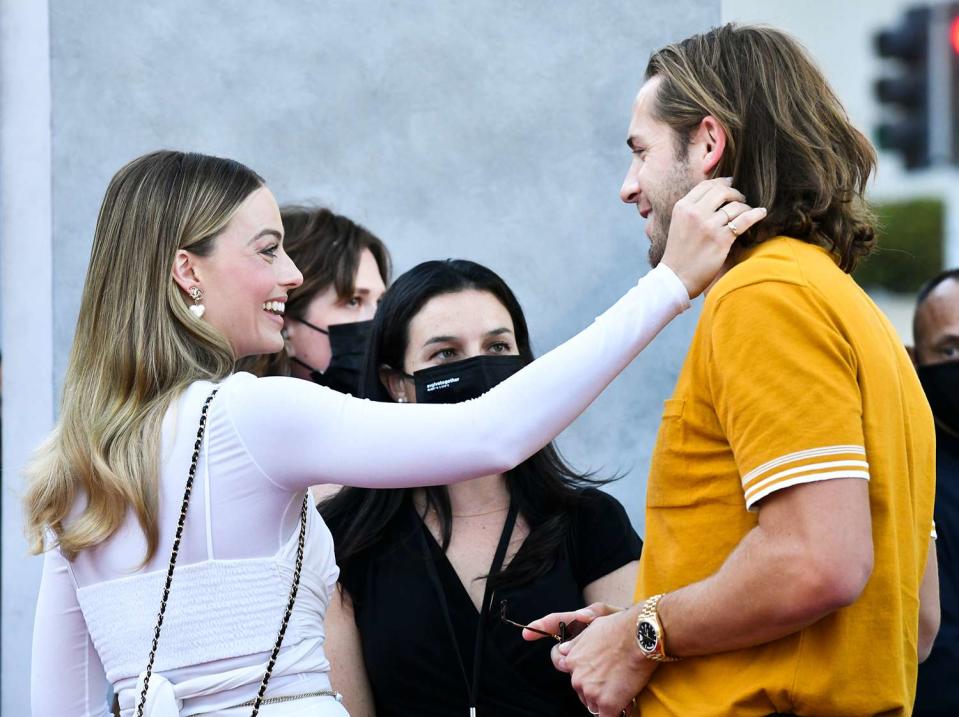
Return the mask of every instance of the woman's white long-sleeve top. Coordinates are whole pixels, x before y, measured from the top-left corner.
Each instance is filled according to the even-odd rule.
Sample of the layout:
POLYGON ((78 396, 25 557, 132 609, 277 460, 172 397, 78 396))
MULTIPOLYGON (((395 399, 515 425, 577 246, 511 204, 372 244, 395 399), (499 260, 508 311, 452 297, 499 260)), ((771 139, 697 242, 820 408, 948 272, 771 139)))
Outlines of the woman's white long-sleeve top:
MULTIPOLYGON (((375 488, 448 483, 505 471, 529 457, 567 427, 672 318, 690 306, 686 288, 670 269, 662 265, 646 274, 622 299, 581 332, 478 399, 451 405, 400 405, 359 400, 301 380, 236 374, 223 381, 211 406, 196 481, 158 652, 154 678, 170 689, 182 714, 201 714, 243 702, 254 696, 286 603, 301 500, 306 487, 323 482, 375 488)), ((133 514, 111 539, 67 562, 56 547, 46 551, 34 633, 32 673, 32 712, 37 717, 106 715, 107 680, 117 689, 125 716, 132 713, 137 680, 145 667, 202 405, 213 384, 197 381, 172 404, 163 424, 159 481, 160 550, 144 566, 145 541, 133 514)), ((329 687, 323 644, 323 615, 337 576, 330 534, 311 510, 304 574, 293 620, 268 695, 298 694, 329 687)))

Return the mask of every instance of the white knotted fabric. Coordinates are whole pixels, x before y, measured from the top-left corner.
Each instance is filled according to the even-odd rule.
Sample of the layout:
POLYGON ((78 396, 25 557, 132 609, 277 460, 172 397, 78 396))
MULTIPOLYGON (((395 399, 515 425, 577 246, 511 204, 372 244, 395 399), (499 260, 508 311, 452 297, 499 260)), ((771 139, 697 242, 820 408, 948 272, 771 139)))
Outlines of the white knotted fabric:
MULTIPOLYGON (((258 684, 263 675, 263 664, 258 664, 217 674, 187 679, 174 684, 161 674, 154 673, 151 678, 144 710, 144 717, 181 717, 185 700, 209 696, 252 684, 258 684)), ((294 668, 301 669, 304 665, 303 660, 308 658, 314 646, 302 643, 293 649, 282 650, 275 669, 284 673, 294 668)), ((141 672, 133 689, 132 702, 128 703, 122 692, 120 696, 121 711, 133 710, 143 687, 145 672, 141 672)), ((237 704, 235 700, 221 700, 222 704, 211 708, 215 710, 227 709, 237 704)), ((204 711, 210 711, 209 704, 204 711)))
MULTIPOLYGON (((183 701, 177 697, 172 684, 162 675, 157 675, 151 681, 145 701, 143 713, 144 717, 180 717, 180 710, 183 705, 183 701)), ((143 688, 146 672, 139 676, 135 690, 136 694, 140 694, 143 688)))

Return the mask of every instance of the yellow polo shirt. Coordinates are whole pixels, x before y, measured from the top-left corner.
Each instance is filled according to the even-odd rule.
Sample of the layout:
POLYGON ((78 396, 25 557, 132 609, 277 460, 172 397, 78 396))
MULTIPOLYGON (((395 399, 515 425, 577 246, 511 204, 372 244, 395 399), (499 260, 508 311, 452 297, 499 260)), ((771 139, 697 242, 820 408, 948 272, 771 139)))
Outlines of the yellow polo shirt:
POLYGON ((910 715, 916 686, 919 586, 925 565, 933 511, 935 464, 933 419, 913 367, 891 324, 824 248, 781 236, 756 246, 711 289, 673 396, 666 402, 648 479, 646 534, 636 599, 686 586, 714 574, 756 521, 762 498, 789 486, 844 477, 868 479, 875 558, 871 577, 857 602, 790 636, 752 648, 662 664, 637 702, 641 716, 758 717, 777 711, 809 715, 910 715))

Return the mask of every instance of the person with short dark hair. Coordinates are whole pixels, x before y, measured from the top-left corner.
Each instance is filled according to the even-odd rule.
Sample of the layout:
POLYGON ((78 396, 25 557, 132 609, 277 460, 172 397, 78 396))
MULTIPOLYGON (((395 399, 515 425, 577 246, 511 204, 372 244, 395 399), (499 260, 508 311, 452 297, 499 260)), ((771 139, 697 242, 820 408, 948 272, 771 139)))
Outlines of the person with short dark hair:
MULTIPOLYGON (((524 623, 546 611, 575 609, 596 601, 620 604, 631 599, 642 544, 618 500, 596 489, 605 482, 571 469, 551 443, 512 470, 456 484, 414 489, 380 490, 345 488, 319 508, 333 535, 342 589, 327 613, 327 642, 335 682, 343 686, 346 708, 361 715, 371 700, 379 717, 466 715, 472 707, 479 713, 507 717, 530 715, 580 716, 584 711, 566 675, 554 671, 549 662, 549 644, 523 642, 520 629, 501 618, 524 623), (397 621, 397 595, 412 608, 397 621), (361 689, 368 679, 372 692, 361 689)), ((513 292, 497 274, 474 261, 426 261, 403 274, 384 296, 374 322, 361 394, 376 401, 395 403, 456 403, 476 398, 534 360, 525 316, 513 292)))
MULTIPOLYGON (((959 714, 959 682, 956 678, 959 667, 959 268, 942 272, 924 285, 918 293, 913 323, 914 357, 920 379, 936 420, 936 450, 937 472, 935 516, 937 533, 938 575, 938 590, 941 609, 941 623, 929 657, 919 667, 914 716, 919 717, 935 717, 959 714)), ((920 629, 924 623, 920 614, 920 629)))
POLYGON ((627 143, 633 156, 620 196, 647 218, 651 263, 659 262, 670 227, 686 212, 686 192, 707 176, 730 175, 749 203, 769 209, 765 219, 746 231, 739 202, 723 204, 721 221, 739 239, 721 277, 712 285, 673 395, 666 401, 647 486, 645 541, 635 606, 618 612, 594 605, 588 614, 554 615, 533 624, 549 632, 559 620, 596 618, 577 639, 554 648, 554 664, 568 673, 591 713, 614 717, 634 703, 642 716, 761 717, 774 713, 841 716, 908 715, 914 700, 917 664, 935 636, 918 630, 925 575, 935 574, 935 548, 931 538, 935 479, 933 420, 911 361, 891 324, 848 274, 875 244, 875 222, 863 197, 876 156, 797 40, 774 28, 725 25, 653 52, 633 108, 627 143))

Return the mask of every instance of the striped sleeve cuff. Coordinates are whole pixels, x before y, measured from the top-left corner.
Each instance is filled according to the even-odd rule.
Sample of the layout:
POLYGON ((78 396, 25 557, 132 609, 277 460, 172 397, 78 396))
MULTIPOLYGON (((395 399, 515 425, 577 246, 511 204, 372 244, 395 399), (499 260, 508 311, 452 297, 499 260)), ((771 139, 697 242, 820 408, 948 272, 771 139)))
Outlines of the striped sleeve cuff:
POLYGON ((754 510, 756 503, 777 490, 800 484, 840 478, 854 478, 869 479, 869 468, 866 460, 864 447, 852 445, 838 445, 805 450, 792 453, 774 459, 748 472, 742 479, 745 501, 748 510, 754 510))

